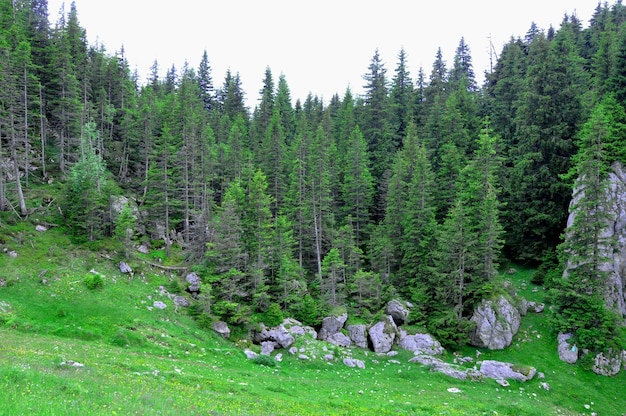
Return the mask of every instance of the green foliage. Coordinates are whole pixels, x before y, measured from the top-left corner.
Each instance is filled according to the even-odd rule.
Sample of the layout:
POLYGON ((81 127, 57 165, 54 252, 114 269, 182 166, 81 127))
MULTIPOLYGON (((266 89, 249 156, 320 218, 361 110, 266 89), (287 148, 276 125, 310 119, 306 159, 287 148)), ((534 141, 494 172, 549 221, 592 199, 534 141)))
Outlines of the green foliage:
POLYGON ((283 312, 278 304, 274 303, 271 303, 267 311, 263 315, 262 321, 268 326, 271 327, 277 326, 283 322, 284 318, 283 312))
POLYGON ((306 294, 302 299, 300 303, 296 303, 291 306, 291 311, 296 319, 300 321, 304 324, 310 326, 314 326, 318 325, 321 321, 321 313, 319 304, 310 294, 306 294))
POLYGON ((276 367, 276 360, 272 357, 268 355, 258 354, 252 361, 256 364, 268 367, 276 367))
POLYGON ((97 273, 89 273, 84 276, 83 280, 83 284, 90 290, 94 290, 101 289, 104 287, 104 281, 101 275, 97 273))

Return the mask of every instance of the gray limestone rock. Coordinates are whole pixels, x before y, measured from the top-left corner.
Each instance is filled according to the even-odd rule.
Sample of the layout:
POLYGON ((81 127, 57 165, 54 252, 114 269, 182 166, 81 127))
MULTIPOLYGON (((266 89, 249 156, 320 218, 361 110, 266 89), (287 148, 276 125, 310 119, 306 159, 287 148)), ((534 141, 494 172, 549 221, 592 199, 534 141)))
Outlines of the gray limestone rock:
POLYGON ((230 336, 230 330, 226 322, 221 321, 217 321, 212 324, 212 328, 213 330, 227 340, 230 336))
POLYGON ((532 379, 536 373, 536 369, 533 367, 516 365, 509 363, 492 360, 486 360, 481 363, 479 372, 483 374, 483 376, 497 380, 514 380, 524 382, 532 379))
POLYGON ((377 323, 368 330, 368 335, 373 351, 379 353, 386 353, 390 351, 392 347, 398 331, 397 327, 392 317, 388 315, 383 321, 377 323))
POLYGON ((343 327, 347 319, 347 312, 339 316, 330 316, 323 319, 322 323, 322 327, 318 334, 318 339, 325 340, 332 335, 338 333, 343 327))
POLYGON ((347 327, 348 335, 350 339, 357 347, 364 348, 368 348, 367 337, 367 330, 366 325, 362 324, 358 324, 354 325, 348 325, 347 327))
POLYGON ((576 363, 579 355, 579 351, 576 345, 571 345, 568 341, 573 335, 569 333, 565 334, 559 333, 557 338, 559 359, 567 363, 572 364, 576 363))
POLYGON ((408 320, 410 309, 407 305, 407 303, 399 300, 390 300, 385 309, 385 314, 390 315, 393 319, 396 325, 399 326, 403 324, 408 320))
POLYGON ((438 341, 429 334, 419 334, 409 335, 405 330, 400 330, 399 333, 398 346, 403 349, 411 351, 417 354, 438 355, 443 353, 444 349, 438 341))
POLYGON ((622 364, 620 354, 610 350, 605 353, 600 353, 595 356, 594 360, 594 364, 592 368, 593 372, 599 375, 606 376, 613 376, 618 374, 621 368, 622 364))
POLYGON ((338 332, 328 337, 326 340, 328 342, 341 347, 350 347, 351 343, 351 339, 347 336, 340 332, 338 332))
POLYGON ((473 315, 470 320, 476 323, 476 327, 470 334, 470 344, 482 348, 487 348, 493 350, 503 349, 511 344, 513 337, 519 329, 521 318, 520 312, 513 306, 505 296, 501 296, 494 300, 483 300, 481 304, 476 308, 473 315))

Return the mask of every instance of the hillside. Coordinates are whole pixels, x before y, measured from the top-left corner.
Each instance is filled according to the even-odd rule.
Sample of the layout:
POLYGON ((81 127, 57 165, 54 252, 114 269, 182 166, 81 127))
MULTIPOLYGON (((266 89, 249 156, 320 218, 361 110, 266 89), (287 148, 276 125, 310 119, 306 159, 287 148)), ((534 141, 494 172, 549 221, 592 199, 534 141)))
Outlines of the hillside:
MULTIPOLYGON (((395 357, 382 357, 354 348, 349 354, 366 362, 366 369, 348 368, 339 361, 301 360, 283 351, 284 359, 273 366, 260 365, 244 357, 243 347, 258 350, 258 346, 232 343, 201 327, 182 309, 176 312, 173 304, 158 288, 181 277, 150 266, 138 258, 129 262, 137 270, 133 279, 118 270, 119 254, 102 247, 93 251, 74 246, 58 227, 42 233, 35 230, 35 224, 29 222, 0 228, 2 249, 18 253, 14 259, 2 252, 0 299, 3 304, 0 358, 0 415, 113 414, 256 414, 261 415, 362 414, 573 415, 619 415, 626 406, 626 399, 620 391, 626 376, 624 372, 613 378, 597 376, 578 365, 568 365, 558 360, 555 338, 542 315, 527 315, 512 346, 504 351, 482 351, 480 359, 493 359, 534 366, 546 377, 504 387, 489 379, 482 381, 462 381, 428 371, 427 367, 407 362, 411 354, 402 351, 395 357), (89 290, 82 280, 94 272, 102 275, 104 284, 101 289, 89 290), (162 310, 151 307, 156 300, 164 301, 168 307, 162 310), (541 387, 542 382, 549 383, 549 391, 541 387), (460 393, 449 393, 450 388, 460 389, 460 393)), ((541 300, 544 292, 528 282, 533 270, 522 269, 510 277, 521 294, 533 300, 541 300)), ((465 348, 460 354, 476 357, 475 349, 465 348)), ((451 362, 455 355, 447 353, 443 359, 451 362)))

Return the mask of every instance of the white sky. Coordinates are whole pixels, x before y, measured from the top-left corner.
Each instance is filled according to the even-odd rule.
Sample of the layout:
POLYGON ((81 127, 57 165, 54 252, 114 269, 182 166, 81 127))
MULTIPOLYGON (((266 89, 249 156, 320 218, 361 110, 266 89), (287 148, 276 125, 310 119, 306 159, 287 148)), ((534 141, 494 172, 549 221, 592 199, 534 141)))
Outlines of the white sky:
MULTIPOLYGON (((446 1, 390 0, 317 0, 313 1, 281 0, 75 0, 81 26, 86 29, 89 44, 102 43, 110 55, 124 47, 131 69, 136 69, 144 82, 154 61, 158 61, 162 74, 173 65, 180 71, 185 61, 196 70, 205 49, 208 54, 214 84, 221 86, 228 67, 234 73, 239 72, 249 107, 256 106, 266 67, 270 67, 276 85, 280 74, 284 74, 290 89, 293 103, 299 98, 303 101, 309 92, 322 98, 327 103, 335 92, 342 97, 348 85, 354 94, 362 94, 363 78, 377 48, 387 70, 388 79, 392 78, 398 61, 397 57, 401 48, 405 49, 411 75, 414 80, 421 65, 428 77, 439 46, 449 69, 460 40, 463 36, 471 51, 474 67, 479 83, 483 80, 483 72, 489 68, 489 37, 498 55, 510 37, 524 36, 533 21, 542 29, 547 30, 551 24, 558 29, 564 15, 575 13, 586 28, 599 0, 450 0, 446 1)), ((47 0, 51 23, 57 22, 63 0, 47 0)), ((69 12, 71 0, 65 0, 65 10, 69 12)))

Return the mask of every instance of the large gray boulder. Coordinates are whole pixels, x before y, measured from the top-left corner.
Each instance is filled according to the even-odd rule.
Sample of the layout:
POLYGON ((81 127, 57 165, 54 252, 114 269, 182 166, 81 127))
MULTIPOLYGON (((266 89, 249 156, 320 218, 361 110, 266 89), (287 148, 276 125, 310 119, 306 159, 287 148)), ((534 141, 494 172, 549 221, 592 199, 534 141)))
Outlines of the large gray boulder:
POLYGON ((347 312, 339 316, 330 316, 323 319, 322 323, 322 327, 318 334, 318 340, 325 340, 329 337, 341 331, 348 317, 347 312))
POLYGON ((269 340, 274 341, 282 348, 288 349, 292 345, 294 344, 295 340, 293 336, 288 332, 282 324, 277 327, 273 328, 269 331, 269 340))
POLYGON ((340 332, 339 332, 332 335, 326 339, 326 341, 335 345, 342 347, 350 347, 352 342, 350 338, 342 333, 340 332))
POLYGON ((616 375, 620 372, 621 366, 621 360, 620 353, 617 353, 611 350, 607 351, 609 352, 604 353, 600 353, 595 356, 594 360, 594 364, 592 368, 593 372, 599 375, 606 376, 612 376, 616 375))
POLYGON ((444 349, 438 341, 429 334, 420 333, 412 335, 403 330, 400 330, 397 344, 400 348, 414 352, 415 354, 438 355, 443 353, 444 349))
POLYGON ((579 351, 576 345, 570 344, 569 340, 573 335, 569 333, 559 333, 557 338, 559 359, 567 363, 572 364, 576 363, 579 355, 579 351))
POLYGON ((370 343, 374 352, 379 353, 386 353, 390 351, 394 343, 398 330, 396 324, 391 316, 387 315, 383 321, 377 323, 369 329, 368 334, 370 343))
POLYGON ((475 329, 470 332, 470 344, 480 348, 487 348, 493 350, 499 350, 505 348, 512 344, 512 339, 519 329, 521 321, 521 317, 520 313, 514 305, 503 295, 494 300, 483 300, 481 304, 476 308, 473 315, 470 320, 476 323, 475 329))
POLYGON ((397 326, 403 325, 408 319, 410 312, 410 308, 408 302, 403 302, 399 300, 390 300, 386 306, 385 310, 385 314, 390 315, 394 321, 397 326))
POLYGON ((191 293, 196 293, 196 294, 200 292, 201 278, 194 272, 187 274, 185 279, 188 284, 187 290, 191 293))
POLYGON ((515 380, 523 382, 530 380, 536 375, 536 368, 528 366, 521 366, 510 363, 491 360, 486 360, 481 363, 479 372, 483 374, 483 376, 497 380, 515 380))
POLYGON ((213 330, 227 340, 230 336, 230 330, 226 322, 220 321, 215 321, 217 322, 213 322, 212 327, 213 330))
POLYGON ((348 335, 350 339, 357 347, 364 348, 368 348, 367 334, 367 330, 366 325, 362 324, 358 324, 354 325, 348 325, 347 327, 348 335))

